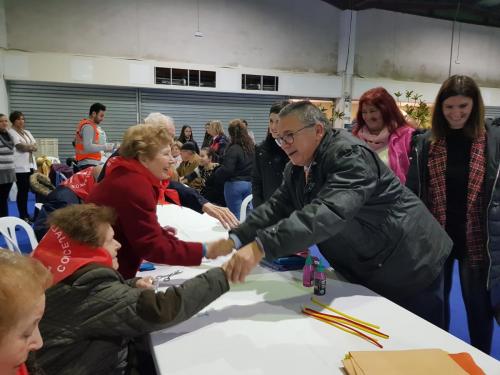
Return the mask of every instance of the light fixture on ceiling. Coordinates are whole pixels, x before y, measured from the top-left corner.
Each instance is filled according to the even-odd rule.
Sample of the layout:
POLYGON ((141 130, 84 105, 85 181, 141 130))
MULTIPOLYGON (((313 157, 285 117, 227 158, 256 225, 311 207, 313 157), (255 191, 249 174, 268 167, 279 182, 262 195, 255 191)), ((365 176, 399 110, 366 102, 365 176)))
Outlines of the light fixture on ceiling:
POLYGON ((194 34, 194 37, 198 37, 199 38, 204 37, 203 31, 202 33, 200 30, 200 25, 199 27, 200 21, 200 13, 199 9, 200 3, 199 5, 199 0, 197 0, 197 30, 194 34))

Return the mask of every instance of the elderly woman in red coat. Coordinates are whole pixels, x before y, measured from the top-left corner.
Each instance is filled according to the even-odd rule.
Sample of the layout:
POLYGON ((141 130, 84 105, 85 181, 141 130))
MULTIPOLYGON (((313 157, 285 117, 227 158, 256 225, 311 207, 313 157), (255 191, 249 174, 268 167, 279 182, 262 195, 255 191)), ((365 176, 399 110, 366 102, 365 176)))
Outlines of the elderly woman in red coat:
POLYGON ((156 208, 160 192, 164 193, 160 181, 167 179, 172 159, 171 150, 172 139, 165 128, 153 125, 142 124, 130 127, 126 132, 120 148, 120 156, 115 158, 108 166, 107 177, 93 189, 86 202, 111 207, 117 212, 117 220, 114 227, 116 238, 123 246, 118 256, 120 266, 118 270, 125 278, 133 278, 143 260, 159 263, 188 266, 200 264, 203 256, 210 258, 228 254, 227 250, 218 247, 217 242, 209 243, 184 242, 178 239, 159 225, 156 213, 156 208))

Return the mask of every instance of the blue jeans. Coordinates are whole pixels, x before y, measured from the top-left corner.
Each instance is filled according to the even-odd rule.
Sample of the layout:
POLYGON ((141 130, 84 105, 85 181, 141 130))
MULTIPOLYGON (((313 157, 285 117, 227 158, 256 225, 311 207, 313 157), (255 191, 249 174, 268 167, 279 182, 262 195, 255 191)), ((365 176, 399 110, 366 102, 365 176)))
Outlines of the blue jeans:
POLYGON ((224 185, 224 195, 228 209, 239 219, 240 217, 240 211, 242 202, 244 198, 252 193, 251 182, 249 181, 227 181, 224 185))

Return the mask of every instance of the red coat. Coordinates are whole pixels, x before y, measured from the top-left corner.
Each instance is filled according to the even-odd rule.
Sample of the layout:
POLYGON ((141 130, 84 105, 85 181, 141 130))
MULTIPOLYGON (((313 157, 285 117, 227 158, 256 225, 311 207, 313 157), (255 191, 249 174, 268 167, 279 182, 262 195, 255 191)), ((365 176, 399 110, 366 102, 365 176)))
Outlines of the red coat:
POLYGON ((126 279, 134 277, 143 259, 152 262, 173 265, 200 265, 202 257, 202 243, 197 243, 180 241, 175 236, 171 235, 160 226, 157 219, 156 210, 160 188, 160 181, 135 159, 126 159, 119 157, 112 165, 106 176, 91 192, 86 202, 112 207, 117 215, 117 221, 114 227, 116 241, 120 242, 122 246, 118 253, 119 271, 126 279))

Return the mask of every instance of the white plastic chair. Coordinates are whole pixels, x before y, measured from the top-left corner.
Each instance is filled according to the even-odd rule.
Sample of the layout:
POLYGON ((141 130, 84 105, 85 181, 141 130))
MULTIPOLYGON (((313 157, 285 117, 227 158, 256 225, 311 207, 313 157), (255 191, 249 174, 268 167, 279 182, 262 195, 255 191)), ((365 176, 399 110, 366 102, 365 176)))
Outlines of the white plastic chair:
POLYGON ((22 253, 18 246, 15 244, 13 239, 3 231, 1 230, 0 229, 0 234, 4 239, 5 240, 7 249, 8 249, 14 252, 18 252, 18 253, 22 254, 22 253))
POLYGON ((16 227, 19 226, 26 231, 29 239, 32 250, 33 250, 37 247, 38 243, 34 233, 33 228, 29 224, 22 220, 16 217, 2 217, 0 220, 0 232, 6 239, 7 245, 11 250, 16 251, 20 251, 19 245, 17 239, 16 231, 16 227))
POLYGON ((249 206, 251 202, 253 197, 251 193, 250 195, 246 196, 242 202, 240 210, 240 222, 244 222, 245 218, 246 220, 248 207, 249 206))
POLYGON ((56 186, 62 183, 62 182, 67 180, 68 179, 64 174, 60 172, 56 172, 56 186))

